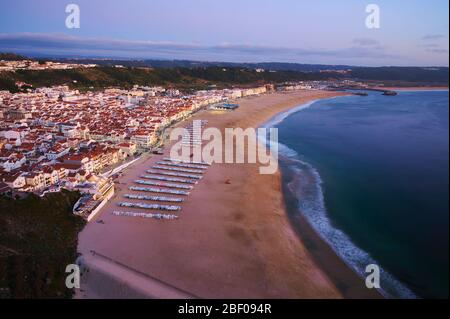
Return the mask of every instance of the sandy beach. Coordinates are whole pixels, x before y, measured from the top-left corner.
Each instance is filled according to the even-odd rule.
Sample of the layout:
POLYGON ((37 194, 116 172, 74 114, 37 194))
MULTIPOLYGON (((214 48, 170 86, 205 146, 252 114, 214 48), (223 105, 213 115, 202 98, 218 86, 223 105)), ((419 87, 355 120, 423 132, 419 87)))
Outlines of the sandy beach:
MULTIPOLYGON (((133 182, 156 162, 168 155, 169 147, 165 147, 165 155, 145 156, 136 163, 126 169, 116 185, 116 194, 103 208, 96 218, 105 223, 89 222, 79 236, 79 250, 90 270, 82 279, 82 287, 75 297, 80 298, 340 298, 364 298, 381 297, 376 291, 366 289, 362 280, 325 244, 302 217, 292 221, 288 217, 282 192, 280 172, 269 175, 260 175, 257 164, 214 164, 208 168, 203 178, 194 188, 183 204, 177 220, 159 220, 111 215, 111 211, 118 210, 117 202, 123 201, 123 193, 133 193, 127 189, 133 182)), ((208 125, 222 130, 226 127, 257 127, 277 114, 295 106, 313 100, 338 96, 345 93, 320 91, 300 91, 291 93, 276 93, 238 100, 240 107, 234 111, 199 111, 188 122, 194 119, 208 120, 208 125)), ((140 211, 132 207, 126 211, 140 211)))

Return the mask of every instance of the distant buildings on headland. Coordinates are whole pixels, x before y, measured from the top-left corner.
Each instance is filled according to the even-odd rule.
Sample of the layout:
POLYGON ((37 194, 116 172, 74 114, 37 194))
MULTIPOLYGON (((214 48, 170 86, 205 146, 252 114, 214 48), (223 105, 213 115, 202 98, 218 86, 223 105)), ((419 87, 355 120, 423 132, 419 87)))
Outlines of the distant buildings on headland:
POLYGON ((10 71, 14 72, 18 70, 61 70, 79 68, 89 68, 97 66, 96 64, 79 64, 58 62, 46 61, 38 62, 40 61, 28 60, 10 61, 0 60, 0 72, 5 71, 10 71))

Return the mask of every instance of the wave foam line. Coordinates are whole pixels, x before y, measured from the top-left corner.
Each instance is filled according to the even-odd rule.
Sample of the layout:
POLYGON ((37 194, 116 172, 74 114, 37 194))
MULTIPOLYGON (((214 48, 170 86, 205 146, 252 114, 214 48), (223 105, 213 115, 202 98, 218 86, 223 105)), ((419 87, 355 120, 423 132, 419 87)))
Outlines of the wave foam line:
MULTIPOLYGON (((282 156, 281 159, 283 163, 288 165, 291 170, 294 171, 297 177, 293 176, 293 180, 299 178, 304 182, 308 177, 309 172, 312 184, 302 183, 300 187, 293 187, 292 183, 288 183, 288 187, 299 203, 298 207, 299 213, 303 214, 311 225, 323 240, 325 240, 341 259, 362 278, 366 278, 365 267, 369 264, 380 264, 371 257, 369 253, 356 246, 347 234, 332 225, 327 213, 325 205, 324 195, 322 187, 323 182, 318 171, 308 163, 302 161, 298 158, 299 154, 294 150, 283 144, 278 142, 278 148, 282 156)), ((387 283, 386 288, 379 291, 386 296, 388 296, 387 291, 402 298, 417 298, 417 296, 407 287, 386 270, 380 267, 381 283, 387 283)), ((310 107, 319 100, 313 100, 278 114, 268 121, 261 127, 269 128, 279 124, 288 117, 293 114, 310 107)), ((259 140, 269 146, 272 142, 268 138, 263 136, 259 140)), ((337 97, 322 100, 328 100, 337 98, 337 97)))

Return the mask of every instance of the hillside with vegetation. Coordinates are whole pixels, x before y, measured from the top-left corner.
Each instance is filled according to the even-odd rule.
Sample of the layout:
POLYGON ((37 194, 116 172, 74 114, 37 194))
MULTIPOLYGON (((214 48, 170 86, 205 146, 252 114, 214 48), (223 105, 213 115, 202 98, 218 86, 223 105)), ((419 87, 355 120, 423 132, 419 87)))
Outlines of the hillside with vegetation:
POLYGON ((1 60, 8 61, 20 61, 28 59, 27 57, 13 53, 0 53, 0 62, 1 60))
POLYGON ((287 81, 318 80, 327 79, 331 76, 325 74, 289 71, 265 72, 258 72, 252 69, 211 67, 207 68, 179 68, 157 69, 134 67, 121 68, 102 66, 91 68, 84 68, 64 70, 18 70, 14 72, 0 72, 0 90, 18 91, 15 83, 18 81, 27 83, 37 87, 67 84, 73 88, 82 89, 100 89, 108 87, 114 87, 129 88, 135 84, 152 86, 161 85, 185 89, 199 89, 214 85, 220 87, 228 87, 234 85, 247 85, 267 83, 278 83, 287 81))
MULTIPOLYGON (((24 82, 35 87, 49 86, 66 84, 73 88, 83 90, 96 90, 111 87, 129 88, 136 84, 150 86, 161 85, 185 90, 205 89, 211 87, 224 88, 234 86, 259 85, 259 84, 317 80, 348 79, 402 86, 448 86, 449 68, 443 67, 360 67, 341 65, 322 65, 291 63, 240 63, 218 62, 205 62, 181 60, 124 60, 102 59, 47 59, 39 59, 39 62, 52 61, 83 64, 97 64, 97 67, 68 69, 30 70, 0 71, 0 90, 20 91, 15 82, 24 82)), ((0 60, 22 60, 27 58, 13 53, 0 53, 0 60)))
POLYGON ((79 197, 79 193, 63 190, 62 192, 49 194, 42 198, 31 193, 22 199, 15 199, 5 196, 0 198, 0 298, 68 298, 72 297, 72 291, 66 288, 65 283, 66 274, 65 269, 66 265, 73 263, 77 257, 77 245, 78 235, 85 223, 83 219, 72 213, 72 208, 79 197))
POLYGON ((448 85, 449 77, 449 71, 448 67, 358 67, 352 69, 351 74, 353 78, 365 80, 384 81, 396 81, 416 83, 431 83, 448 85))

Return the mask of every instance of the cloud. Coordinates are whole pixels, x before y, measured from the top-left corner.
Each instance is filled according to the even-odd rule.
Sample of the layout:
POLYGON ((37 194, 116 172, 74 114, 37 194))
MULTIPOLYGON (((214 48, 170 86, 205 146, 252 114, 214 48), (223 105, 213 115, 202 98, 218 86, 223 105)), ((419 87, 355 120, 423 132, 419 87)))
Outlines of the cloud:
POLYGON ((422 40, 433 40, 445 38, 446 37, 442 34, 429 34, 424 36, 423 35, 422 40))
POLYGON ((427 52, 435 53, 440 54, 447 54, 447 55, 449 54, 449 50, 447 49, 436 48, 432 48, 430 49, 426 49, 427 52))
POLYGON ((84 38, 61 34, 18 33, 14 34, 0 34, 0 51, 11 51, 24 54, 43 55, 77 56, 164 59, 180 59, 249 62, 261 62, 268 61, 291 62, 322 63, 330 64, 347 63, 354 64, 369 63, 385 64, 384 60, 393 59, 401 61, 401 57, 387 53, 376 40, 360 38, 354 41, 354 46, 340 49, 300 48, 261 45, 224 43, 210 46, 190 43, 157 42, 149 41, 100 38, 84 38))
POLYGON ((424 44, 419 44, 419 47, 428 48, 436 48, 440 46, 439 44, 435 43, 422 43, 424 44))
POLYGON ((369 38, 356 38, 353 40, 353 44, 361 46, 379 46, 380 44, 377 40, 369 38))
POLYGON ((441 41, 434 42, 430 42, 430 40, 437 40, 443 38, 444 38, 444 36, 439 34, 434 34, 436 35, 428 35, 423 37, 422 39, 426 41, 419 44, 419 48, 420 47, 424 48, 424 51, 431 53, 440 54, 444 55, 444 54, 448 55, 449 54, 449 50, 443 46, 440 42, 441 41))

